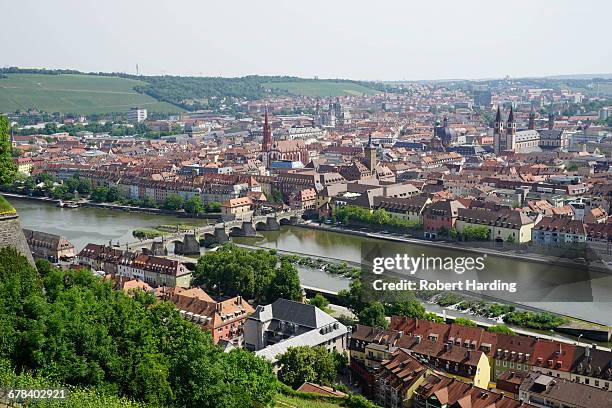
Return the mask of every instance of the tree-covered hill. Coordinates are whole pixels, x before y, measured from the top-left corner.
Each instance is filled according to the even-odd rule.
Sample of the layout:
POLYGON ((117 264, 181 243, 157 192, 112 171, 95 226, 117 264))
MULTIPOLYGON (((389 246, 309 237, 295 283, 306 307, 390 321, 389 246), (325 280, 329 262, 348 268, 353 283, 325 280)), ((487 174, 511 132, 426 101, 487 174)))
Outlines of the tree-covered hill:
POLYGON ((132 297, 112 289, 110 283, 101 281, 87 270, 59 270, 44 262, 39 262, 37 271, 12 249, 0 249, 0 388, 33 383, 70 387, 77 399, 102 401, 90 406, 105 406, 104 401, 108 399, 108 406, 121 406, 121 398, 150 406, 189 407, 262 407, 270 404, 276 392, 277 381, 269 363, 244 350, 223 353, 212 341, 210 335, 182 319, 173 304, 158 301, 151 295, 141 292, 132 297))
POLYGON ((0 111, 34 108, 48 112, 93 113, 122 112, 134 104, 148 107, 150 111, 168 112, 180 110, 169 105, 189 110, 204 109, 220 111, 222 107, 232 107, 242 101, 262 99, 267 96, 291 94, 321 97, 364 94, 396 90, 393 86, 381 83, 340 79, 306 79, 288 76, 260 76, 254 75, 232 78, 220 77, 152 76, 139 76, 122 73, 85 73, 73 70, 27 69, 13 67, 0 69, 0 111))

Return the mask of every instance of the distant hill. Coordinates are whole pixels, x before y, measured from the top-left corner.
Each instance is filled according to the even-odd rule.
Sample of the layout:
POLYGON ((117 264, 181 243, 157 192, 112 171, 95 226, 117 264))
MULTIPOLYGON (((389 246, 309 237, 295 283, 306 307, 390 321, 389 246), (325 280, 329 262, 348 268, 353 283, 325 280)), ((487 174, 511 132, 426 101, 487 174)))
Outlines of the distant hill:
POLYGON ((266 82, 261 85, 266 88, 283 90, 293 94, 303 95, 311 97, 329 97, 353 95, 368 95, 376 93, 378 91, 363 84, 350 81, 322 80, 299 80, 288 82, 266 82))
POLYGON ((604 79, 612 79, 612 74, 570 74, 566 75, 562 75, 550 76, 545 77, 549 79, 569 80, 573 79, 577 80, 581 80, 604 79))
POLYGON ((172 103, 189 110, 202 109, 216 109, 223 105, 228 105, 228 101, 221 101, 225 98, 239 98, 249 100, 261 99, 268 96, 292 94, 319 97, 370 94, 392 87, 378 83, 347 80, 337 80, 327 79, 315 80, 284 76, 253 76, 231 78, 215 77, 190 77, 164 76, 142 77, 146 85, 135 87, 139 91, 145 93, 160 100, 172 103))
POLYGON ((327 97, 371 94, 382 91, 395 92, 395 87, 388 84, 340 79, 305 79, 287 76, 259 76, 255 75, 232 78, 214 77, 138 76, 120 73, 85 73, 73 70, 27 69, 13 67, 0 69, 0 113, 31 108, 49 112, 89 114, 94 113, 122 112, 133 106, 142 106, 154 112, 175 112, 184 110, 210 109, 214 111, 223 110, 229 113, 236 108, 235 99, 254 100, 268 96, 292 94, 314 97, 327 97))
POLYGON ((150 96, 137 92, 134 87, 144 85, 143 81, 113 76, 85 75, 81 74, 40 74, 18 73, 4 73, 5 78, 0 78, 0 112, 8 112, 33 108, 50 113, 54 112, 84 114, 118 112, 123 112, 134 106, 141 106, 156 112, 178 112, 183 110, 166 102, 161 102, 150 96))

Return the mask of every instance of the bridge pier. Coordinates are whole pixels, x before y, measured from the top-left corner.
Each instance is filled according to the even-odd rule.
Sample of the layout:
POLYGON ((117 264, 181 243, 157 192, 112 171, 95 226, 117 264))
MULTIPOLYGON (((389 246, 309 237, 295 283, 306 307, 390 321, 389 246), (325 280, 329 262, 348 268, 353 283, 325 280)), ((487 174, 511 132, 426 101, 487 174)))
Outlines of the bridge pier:
POLYGON ((242 231, 241 235, 245 237, 254 237, 257 235, 254 227, 252 221, 243 221, 242 226, 242 231))
MULTIPOLYGON (((243 221, 239 229, 230 230, 230 236, 241 237, 255 237, 257 234, 252 221, 243 221)), ((232 227, 235 228, 237 227, 232 227)))
POLYGON ((266 230, 269 231, 276 231, 280 229, 280 226, 278 220, 274 217, 267 217, 266 222, 266 230))
POLYGON ((229 237, 225 230, 225 227, 221 226, 217 227, 215 227, 214 236, 217 243, 221 244, 229 241, 229 237))
POLYGON ((200 246, 195 234, 185 234, 183 242, 177 242, 175 245, 175 254, 180 255, 200 255, 200 246))
POLYGON ((153 241, 151 248, 151 254, 154 256, 165 256, 169 253, 165 245, 165 243, 162 239, 162 241, 153 241))

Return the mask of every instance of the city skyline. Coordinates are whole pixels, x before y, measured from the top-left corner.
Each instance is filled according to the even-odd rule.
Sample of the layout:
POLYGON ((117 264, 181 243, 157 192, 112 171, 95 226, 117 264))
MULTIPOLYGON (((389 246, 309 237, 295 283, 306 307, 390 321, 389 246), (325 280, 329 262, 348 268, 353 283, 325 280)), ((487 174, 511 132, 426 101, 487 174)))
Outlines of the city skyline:
POLYGON ((233 7, 221 4, 147 2, 105 2, 104 6, 61 1, 33 5, 27 1, 6 5, 6 29, 13 41, 7 41, 1 65, 38 68, 64 68, 91 71, 136 73, 136 64, 143 75, 219 76, 272 75, 390 81, 535 77, 568 74, 608 74, 612 61, 612 50, 597 45, 597 38, 606 38, 608 29, 604 18, 612 12, 612 5, 605 2, 593 2, 593 8, 570 2, 539 1, 537 8, 523 0, 499 9, 498 5, 484 2, 472 2, 469 7, 453 2, 430 4, 409 4, 386 2, 374 8, 365 2, 327 4, 317 1, 302 5, 268 1, 265 5, 243 2, 233 7), (26 12, 37 25, 23 24, 22 17, 26 12))

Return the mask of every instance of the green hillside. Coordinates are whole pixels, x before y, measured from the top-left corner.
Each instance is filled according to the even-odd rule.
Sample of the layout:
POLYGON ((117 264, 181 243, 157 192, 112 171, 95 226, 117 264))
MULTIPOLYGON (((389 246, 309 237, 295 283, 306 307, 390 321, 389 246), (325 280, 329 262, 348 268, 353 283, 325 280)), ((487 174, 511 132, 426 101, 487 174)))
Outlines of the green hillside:
POLYGON ((303 95, 313 97, 322 97, 354 95, 373 94, 377 92, 376 90, 359 84, 346 81, 320 80, 302 80, 298 81, 276 82, 269 82, 261 84, 264 88, 279 89, 287 91, 294 94, 303 95))
POLYGON ((11 213, 15 213, 15 210, 1 194, 0 196, 0 215, 11 213))
POLYGON ((124 78, 105 76, 68 74, 56 75, 34 74, 7 74, 7 78, 0 78, 0 112, 8 112, 32 108, 48 112, 75 113, 83 114, 117 112, 125 111, 134 106, 142 106, 153 112, 179 112, 180 108, 164 102, 160 102, 150 96, 138 93, 134 90, 134 86, 145 85, 142 81, 124 78))

